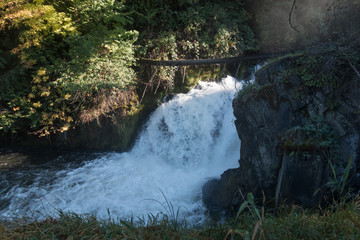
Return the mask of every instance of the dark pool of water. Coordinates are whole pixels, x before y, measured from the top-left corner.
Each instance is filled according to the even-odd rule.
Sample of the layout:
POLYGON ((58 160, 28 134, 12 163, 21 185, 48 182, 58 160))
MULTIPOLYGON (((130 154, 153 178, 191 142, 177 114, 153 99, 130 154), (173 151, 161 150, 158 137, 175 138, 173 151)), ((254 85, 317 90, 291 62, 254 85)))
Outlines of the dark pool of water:
POLYGON ((12 191, 14 186, 19 186, 26 187, 36 183, 40 185, 45 185, 54 180, 61 172, 61 170, 69 169, 73 169, 78 167, 102 154, 88 151, 69 151, 45 149, 0 149, 0 211, 8 206, 10 200, 7 194, 12 191))

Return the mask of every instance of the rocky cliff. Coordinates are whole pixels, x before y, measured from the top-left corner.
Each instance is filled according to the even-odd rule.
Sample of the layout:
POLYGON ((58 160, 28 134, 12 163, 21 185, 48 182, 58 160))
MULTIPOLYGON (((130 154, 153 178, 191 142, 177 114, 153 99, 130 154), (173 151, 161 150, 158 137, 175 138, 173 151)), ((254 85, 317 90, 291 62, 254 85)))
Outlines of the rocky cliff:
POLYGON ((331 54, 325 56, 320 52, 308 54, 303 57, 288 57, 269 64, 256 73, 256 78, 254 83, 243 88, 233 102, 234 114, 236 118, 235 124, 241 142, 240 167, 236 169, 230 169, 224 172, 219 180, 215 179, 206 183, 203 188, 203 200, 213 216, 223 212, 228 213, 232 210, 236 210, 243 201, 247 193, 252 192, 258 200, 262 200, 263 192, 267 199, 277 204, 282 200, 290 201, 310 207, 318 203, 330 191, 344 192, 345 186, 351 185, 356 188, 357 180, 356 174, 360 169, 360 144, 359 140, 360 130, 360 77, 354 65, 360 63, 342 62, 335 53, 331 61, 331 54), (328 64, 333 64, 332 70, 326 70, 328 64), (335 78, 323 74, 325 70, 335 78), (319 63, 315 68, 314 59, 319 63))

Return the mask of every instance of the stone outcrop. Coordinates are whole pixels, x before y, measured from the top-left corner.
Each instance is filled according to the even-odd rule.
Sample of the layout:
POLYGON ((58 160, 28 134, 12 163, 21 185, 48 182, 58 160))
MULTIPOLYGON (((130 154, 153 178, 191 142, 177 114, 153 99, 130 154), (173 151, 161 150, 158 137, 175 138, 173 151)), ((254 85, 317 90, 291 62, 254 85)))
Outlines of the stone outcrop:
MULTIPOLYGON (((210 212, 215 217, 222 213, 230 213, 231 209, 236 210, 243 201, 246 194, 251 191, 260 202, 264 193, 267 200, 275 202, 285 199, 308 207, 315 206, 323 196, 325 185, 333 176, 330 160, 339 180, 345 175, 347 163, 351 162, 349 181, 354 187, 357 183, 356 174, 360 168, 360 78, 354 71, 349 79, 338 87, 334 98, 334 90, 325 86, 316 88, 307 86, 293 69, 295 58, 286 58, 266 66, 256 73, 255 83, 243 88, 233 102, 234 114, 236 118, 235 124, 241 142, 240 167, 236 169, 230 169, 224 172, 219 180, 215 179, 208 182, 203 186, 203 200, 210 212)), ((343 187, 342 183, 333 184, 332 188, 343 187)))

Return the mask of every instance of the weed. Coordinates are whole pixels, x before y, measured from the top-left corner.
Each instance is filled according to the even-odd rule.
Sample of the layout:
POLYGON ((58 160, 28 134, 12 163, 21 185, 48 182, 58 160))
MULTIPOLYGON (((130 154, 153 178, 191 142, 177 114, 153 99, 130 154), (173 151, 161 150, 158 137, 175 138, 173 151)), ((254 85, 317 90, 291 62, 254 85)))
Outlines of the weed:
POLYGON ((93 215, 82 215, 71 213, 60 212, 57 218, 49 217, 41 221, 29 219, 14 219, 8 223, 0 222, 0 239, 194 239, 205 240, 218 239, 265 240, 272 239, 285 240, 346 239, 360 239, 360 197, 358 196, 347 202, 343 201, 330 206, 325 209, 321 208, 309 210, 295 205, 282 204, 274 215, 274 209, 256 206, 252 194, 248 194, 246 199, 235 217, 222 224, 217 224, 209 226, 179 226, 174 229, 171 217, 165 218, 155 215, 149 214, 147 221, 136 221, 132 218, 127 220, 115 220, 110 218, 105 220, 100 219, 93 215))
POLYGON ((353 159, 353 154, 352 154, 349 159, 346 166, 344 173, 342 176, 338 177, 335 170, 334 165, 329 158, 329 164, 334 178, 325 185, 329 187, 334 191, 336 191, 341 195, 339 196, 343 196, 345 192, 345 188, 348 181, 350 171, 353 159))
POLYGON ((313 118, 302 126, 296 126, 292 128, 285 132, 281 140, 283 144, 283 148, 292 155, 296 153, 302 152, 306 152, 315 150, 319 150, 331 148, 336 148, 337 144, 336 138, 334 134, 333 130, 326 122, 323 118, 318 116, 314 116, 313 118))

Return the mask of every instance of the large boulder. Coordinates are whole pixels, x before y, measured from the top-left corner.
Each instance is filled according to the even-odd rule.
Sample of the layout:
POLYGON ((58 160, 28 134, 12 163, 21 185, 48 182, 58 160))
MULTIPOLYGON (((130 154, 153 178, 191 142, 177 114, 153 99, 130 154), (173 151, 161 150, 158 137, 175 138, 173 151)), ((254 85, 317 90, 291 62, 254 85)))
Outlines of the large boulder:
POLYGON ((270 200, 277 204, 281 200, 291 201, 309 207, 313 206, 318 203, 325 191, 325 184, 334 178, 334 173, 339 181, 330 186, 332 190, 336 189, 343 192, 345 184, 339 180, 343 179, 356 184, 356 174, 360 167, 359 157, 360 151, 359 135, 360 131, 360 79, 355 71, 350 73, 346 81, 341 83, 340 89, 330 88, 326 83, 321 86, 310 86, 298 74, 296 66, 296 58, 289 57, 267 65, 256 73, 255 83, 243 88, 233 102, 234 114, 236 118, 235 124, 241 142, 240 167, 236 169, 230 169, 224 172, 219 180, 214 179, 206 183, 203 188, 203 201, 213 216, 222 212, 229 213, 231 209, 236 210, 243 201, 247 193, 252 192, 258 200, 262 200, 263 194, 270 200), (345 168, 349 162, 352 168, 345 168), (350 172, 349 178, 346 172, 350 172))

